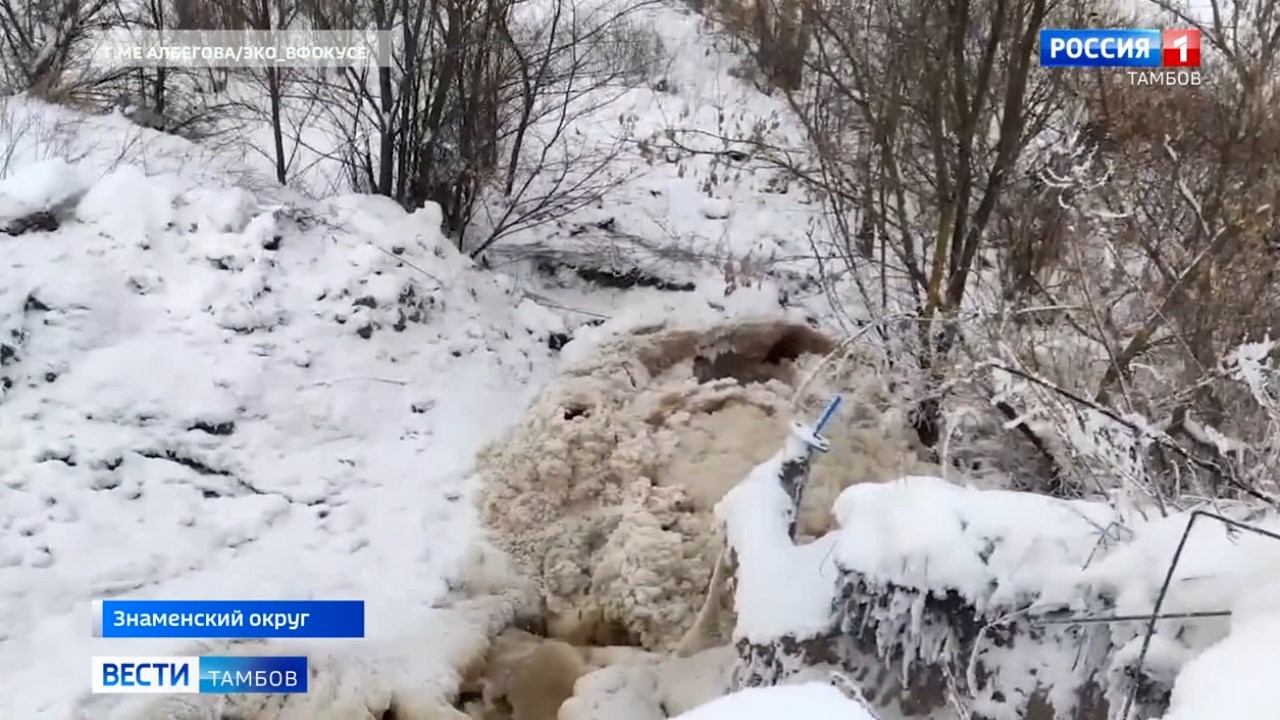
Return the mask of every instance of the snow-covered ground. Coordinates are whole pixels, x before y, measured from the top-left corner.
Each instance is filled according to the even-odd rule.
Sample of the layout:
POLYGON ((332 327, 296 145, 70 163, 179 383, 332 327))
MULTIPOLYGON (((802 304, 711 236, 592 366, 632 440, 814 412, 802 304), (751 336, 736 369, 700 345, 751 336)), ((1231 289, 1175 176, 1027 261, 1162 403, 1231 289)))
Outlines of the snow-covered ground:
POLYGON ((574 125, 602 148, 611 148, 621 133, 625 140, 609 170, 617 185, 597 207, 586 207, 552 226, 514 237, 513 243, 537 242, 565 249, 638 238, 675 260, 698 258, 721 264, 731 260, 769 269, 805 267, 811 252, 809 233, 822 231, 821 204, 785 178, 783 173, 750 156, 752 141, 764 141, 802 148, 805 140, 784 99, 763 94, 739 69, 750 66, 749 57, 722 32, 689 7, 663 3, 639 9, 628 19, 632 26, 655 37, 663 52, 657 69, 646 85, 622 92, 601 112, 574 125), (599 232, 597 226, 611 220, 609 233, 599 232), (619 117, 628 122, 620 129, 619 117))
MULTIPOLYGON (((76 165, 39 156, 59 153, 39 143, 39 132, 16 139, 17 159, 0 185, 0 213, 13 215, 63 202, 71 217, 59 231, 0 238, 0 341, 4 356, 0 397, 0 704, 6 717, 66 718, 86 688, 89 655, 178 652, 175 642, 91 640, 88 603, 102 598, 357 598, 367 600, 369 642, 353 645, 352 652, 384 657, 403 682, 423 684, 439 671, 448 614, 432 607, 446 597, 472 529, 467 472, 473 452, 514 420, 552 363, 546 336, 561 320, 518 296, 503 276, 475 271, 440 235, 434 207, 409 215, 384 198, 348 197, 287 207, 285 194, 265 202, 197 163, 180 169, 183 143, 129 129, 120 118, 87 119, 62 138, 88 151, 76 165), (155 171, 166 150, 176 173, 155 171), (154 159, 150 175, 137 161, 132 152, 154 159)), ((11 100, 4 111, 30 129, 58 126, 60 113, 11 100)))
MULTIPOLYGON (((536 158, 543 140, 555 137, 553 158, 564 141, 583 164, 594 166, 601 158, 610 157, 602 172, 587 185, 609 188, 602 198, 552 221, 513 231, 492 248, 490 265, 536 286, 527 257, 545 252, 562 259, 588 255, 594 262, 653 272, 676 283, 697 281, 730 265, 744 278, 759 279, 767 271, 785 270, 802 275, 811 270, 811 236, 825 234, 821 204, 772 165, 750 155, 751 142, 765 140, 786 147, 804 148, 803 134, 783 99, 763 93, 741 70, 752 66, 743 48, 701 15, 680 2, 638 3, 623 20, 633 42, 653 44, 656 57, 647 77, 635 78, 633 88, 610 83, 587 93, 575 107, 595 108, 574 117, 570 133, 557 136, 558 113, 551 113, 531 128, 530 154, 536 158)), ((340 148, 345 142, 347 117, 335 119, 308 102, 294 102, 295 118, 284 125, 290 155, 290 184, 312 195, 324 195, 343 180, 340 148)), ((265 177, 273 175, 272 138, 267 127, 245 127, 246 147, 226 151, 265 177)), ((542 289, 580 309, 608 313, 615 303, 608 293, 583 294, 555 287, 542 289)), ((531 179, 525 198, 538 198, 551 192, 559 177, 556 166, 531 179)), ((489 197, 477 213, 478 240, 487 221, 503 214, 502 198, 489 197)), ((574 0, 582 15, 614 15, 623 6, 591 0, 574 0)), ((262 89, 249 85, 237 91, 258 94, 262 89)))

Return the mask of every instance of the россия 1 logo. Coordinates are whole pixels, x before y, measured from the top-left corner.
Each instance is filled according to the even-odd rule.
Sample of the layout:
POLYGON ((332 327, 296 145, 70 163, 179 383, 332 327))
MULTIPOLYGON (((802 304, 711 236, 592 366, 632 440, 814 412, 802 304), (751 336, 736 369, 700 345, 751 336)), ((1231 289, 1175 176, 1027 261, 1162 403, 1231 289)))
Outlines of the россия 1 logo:
POLYGON ((1097 67, 1134 68, 1128 74, 1132 85, 1200 85, 1201 35, 1198 29, 1045 29, 1040 31, 1040 63, 1042 67, 1069 68, 1092 68, 1097 67))

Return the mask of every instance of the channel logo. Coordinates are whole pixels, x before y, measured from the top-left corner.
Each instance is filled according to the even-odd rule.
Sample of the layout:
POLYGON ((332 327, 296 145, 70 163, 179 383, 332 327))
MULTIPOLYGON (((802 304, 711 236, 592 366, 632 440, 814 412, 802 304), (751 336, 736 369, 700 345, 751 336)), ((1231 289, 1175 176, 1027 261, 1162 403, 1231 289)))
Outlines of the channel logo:
POLYGON ((1042 67, 1197 68, 1201 65, 1201 33, 1195 29, 1095 29, 1079 30, 1048 29, 1040 31, 1040 63, 1042 67))
POLYGON ((263 656, 131 656, 127 657, 95 657, 91 659, 92 671, 91 689, 93 693, 124 694, 183 694, 306 693, 308 684, 307 657, 263 656))
POLYGON ((1198 68, 1201 64, 1201 30, 1191 29, 1189 30, 1166 30, 1162 32, 1162 66, 1172 68, 1198 68))

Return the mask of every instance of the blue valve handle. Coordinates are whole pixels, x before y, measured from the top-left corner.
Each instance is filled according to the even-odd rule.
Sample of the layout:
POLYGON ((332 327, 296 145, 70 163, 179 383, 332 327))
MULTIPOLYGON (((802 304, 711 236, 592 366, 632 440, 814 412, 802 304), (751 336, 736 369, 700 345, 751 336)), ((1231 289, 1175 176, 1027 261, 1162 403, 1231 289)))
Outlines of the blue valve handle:
POLYGON ((835 395, 830 401, 815 424, 813 430, 815 435, 821 435, 822 431, 838 411, 842 404, 843 400, 842 395, 835 395))
POLYGON ((817 421, 813 426, 807 426, 801 423, 793 421, 792 425, 794 434, 804 442, 809 448, 809 453, 829 451, 829 445, 821 433, 822 429, 830 422, 844 401, 840 395, 836 395, 829 403, 817 421))

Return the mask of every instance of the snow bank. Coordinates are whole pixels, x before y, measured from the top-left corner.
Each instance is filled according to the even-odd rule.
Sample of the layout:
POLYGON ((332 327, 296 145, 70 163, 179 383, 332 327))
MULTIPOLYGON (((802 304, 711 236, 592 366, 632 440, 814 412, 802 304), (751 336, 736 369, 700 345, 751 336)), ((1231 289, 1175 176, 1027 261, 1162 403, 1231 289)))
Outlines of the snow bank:
MULTIPOLYGON (((602 169, 601 179, 612 188, 602 202, 588 204, 564 218, 514 233, 495 254, 503 254, 519 246, 545 247, 551 257, 567 252, 624 271, 639 269, 647 275, 682 280, 720 273, 728 262, 751 267, 754 277, 786 267, 812 272, 810 234, 823 215, 821 206, 790 185, 782 172, 764 159, 753 158, 749 142, 719 141, 720 136, 747 138, 765 126, 775 147, 805 147, 803 129, 782 100, 762 93, 754 83, 739 76, 746 57, 737 43, 699 13, 677 4, 643 4, 627 14, 622 31, 629 46, 656 49, 651 75, 625 90, 611 84, 587 100, 608 99, 607 104, 575 124, 574 146, 582 147, 586 167, 606 153, 618 158, 602 169), (618 143, 620 121, 630 142, 618 143), (677 149, 676 143, 695 152, 677 149)), ((552 172, 532 179, 531 192, 543 192, 557 181, 552 172)), ((593 1, 581 17, 587 17, 601 4, 593 1)), ((608 15, 617 12, 616 6, 604 4, 608 15)))
POLYGON ((728 695, 675 717, 679 720, 782 720, 798 717, 808 720, 877 720, 861 703, 848 697, 833 685, 824 683, 806 683, 764 688, 751 688, 728 695))
MULTIPOLYGON (((57 187, 56 194, 67 193, 85 180, 89 182, 123 165, 137 165, 150 176, 173 174, 180 180, 220 187, 242 187, 260 197, 281 198, 290 194, 275 183, 272 169, 261 162, 261 153, 252 147, 242 147, 238 153, 225 144, 204 148, 177 136, 161 133, 139 126, 120 113, 89 115, 66 107, 51 105, 27 96, 0 96, 0 175, 44 173, 47 179, 61 178, 60 182, 39 187, 57 187), (76 166, 75 177, 55 169, 60 163, 76 166), (251 166, 263 167, 260 173, 251 166)), ((23 192, 27 198, 38 197, 34 187, 23 192)))
MULTIPOLYGON (((756 465, 771 456, 786 435, 796 386, 832 343, 806 325, 777 317, 734 322, 721 316, 717 324, 697 315, 687 322, 657 321, 647 326, 626 315, 617 321, 629 329, 596 346, 596 352, 566 368, 561 378, 538 396, 521 426, 482 453, 481 517, 497 543, 512 554, 520 570, 539 582, 553 635, 589 644, 637 643, 649 649, 672 649, 695 618, 722 543, 715 536, 712 507, 756 465)), ((880 378, 860 367, 846 376, 821 377, 801 406, 825 402, 831 385, 860 388, 866 401, 837 420, 832 452, 817 461, 800 517, 802 533, 818 536, 829 528, 829 505, 839 490, 852 483, 881 480, 921 467, 901 418, 883 413, 877 404, 880 378)), ((607 322, 595 332, 604 336, 614 331, 607 322)))
MULTIPOLYGON (((1244 530, 1229 528, 1217 519, 1201 515, 1195 520, 1161 606, 1161 614, 1230 611, 1237 617, 1280 613, 1280 583, 1272 579, 1280 576, 1280 540, 1244 530)), ((1133 539, 1091 565, 1083 572, 1083 580, 1113 598, 1117 614, 1147 615, 1153 609, 1175 553, 1192 515, 1189 511, 1133 524, 1133 539)), ((1196 618, 1192 623, 1178 618, 1157 622, 1156 633, 1178 638, 1178 642, 1197 652, 1220 640, 1231 628, 1227 618, 1196 618)), ((1280 519, 1273 514, 1251 513, 1248 507, 1226 504, 1217 508, 1224 516, 1273 533, 1280 533, 1280 519)), ((1118 640, 1124 641, 1145 631, 1145 624, 1127 624, 1114 629, 1118 640)))
POLYGON ((11 228, 13 223, 35 213, 52 211, 75 202, 88 188, 92 180, 84 167, 61 159, 50 159, 27 165, 21 166, 0 180, 0 227, 11 228))
POLYGON ((852 487, 842 492, 833 509, 841 530, 835 543, 835 555, 841 568, 858 573, 872 582, 901 585, 941 595, 955 590, 979 612, 1025 606, 1035 602, 1055 603, 1072 598, 1080 570, 1109 533, 1116 513, 1106 503, 1060 500, 1030 493, 966 488, 936 477, 909 476, 892 483, 852 487))
POLYGON ((1194 658, 1182 668, 1173 689, 1170 710, 1163 720, 1218 720, 1222 718, 1261 718, 1274 716, 1276 712, 1276 670, 1280 665, 1280 614, 1271 614, 1234 623, 1230 635, 1194 658))
MULTIPOLYGON (((362 598, 368 607, 367 640, 284 643, 278 647, 323 659, 317 693, 289 702, 297 717, 327 717, 318 708, 359 708, 398 707, 403 718, 450 695, 454 661, 484 651, 488 624, 510 618, 508 599, 462 611, 449 608, 469 585, 461 572, 476 532, 469 478, 474 450, 515 421, 554 357, 545 342, 551 320, 529 306, 515 312, 520 296, 503 276, 479 272, 442 237, 434 205, 409 214, 384 199, 352 197, 312 203, 282 191, 270 199, 246 189, 182 141, 129 127, 130 136, 114 135, 117 118, 83 118, 74 126, 61 112, 9 99, 0 118, 0 144, 13 147, 0 207, 70 197, 75 204, 59 229, 0 238, 6 262, 0 265, 0 520, 0 703, 13 718, 148 717, 149 706, 116 707, 120 698, 88 695, 88 677, 72 672, 94 654, 187 654, 189 642, 94 640, 86 632, 90 601, 104 598, 217 599, 362 598), (46 162, 59 147, 77 149, 64 164, 46 162), (90 177, 88 186, 31 179, 90 177)), ((186 717, 212 717, 207 699, 186 717)))
MULTIPOLYGON (((1231 526, 1212 516, 1185 512, 1136 524, 1132 540, 1083 571, 1085 583, 1113 599, 1115 614, 1142 617, 1154 611, 1167 575, 1171 579, 1160 604, 1160 614, 1176 616, 1158 621, 1143 660, 1144 676, 1163 679, 1163 689, 1173 688, 1166 720, 1230 717, 1260 717, 1267 714, 1263 709, 1274 705, 1274 684, 1266 669, 1280 668, 1280 644, 1276 643, 1280 614, 1280 540, 1250 531, 1249 527, 1280 534, 1280 520, 1274 512, 1253 510, 1240 504, 1224 503, 1215 508, 1216 513, 1241 525, 1231 526), (1188 538, 1171 576, 1169 571, 1184 533, 1188 538), (1225 612, 1229 617, 1175 617, 1184 614, 1225 612)), ((1131 673, 1142 651, 1147 622, 1116 623, 1111 629, 1112 642, 1120 648, 1112 662, 1112 673, 1131 673)))
POLYGON ((1264 670, 1280 662, 1274 647, 1280 614, 1280 542, 1253 529, 1276 534, 1280 523, 1273 511, 1228 504, 1215 508, 1229 523, 1192 509, 1165 517, 1123 514, 1107 501, 1061 501, 1034 494, 960 487, 935 477, 909 476, 892 483, 853 485, 842 492, 834 507, 839 529, 827 536, 834 571, 807 575, 822 587, 807 587, 800 554, 810 546, 793 547, 784 533, 790 505, 772 466, 766 465, 721 502, 740 563, 737 580, 739 683, 774 685, 810 665, 837 661, 866 682, 869 696, 909 717, 928 716, 958 702, 984 717, 1106 718, 1135 697, 1134 717, 1173 720, 1218 717, 1262 717, 1271 700, 1264 670), (1159 611, 1168 614, 1231 612, 1232 617, 1174 617, 1160 620, 1149 642, 1144 641, 1147 624, 1183 533, 1194 516, 1195 522, 1159 611), (810 609, 794 606, 796 593, 816 599, 810 609), (1118 618, 1109 622, 1071 622, 1075 618, 1118 618), (1238 704, 1223 710, 1224 691, 1238 704))

